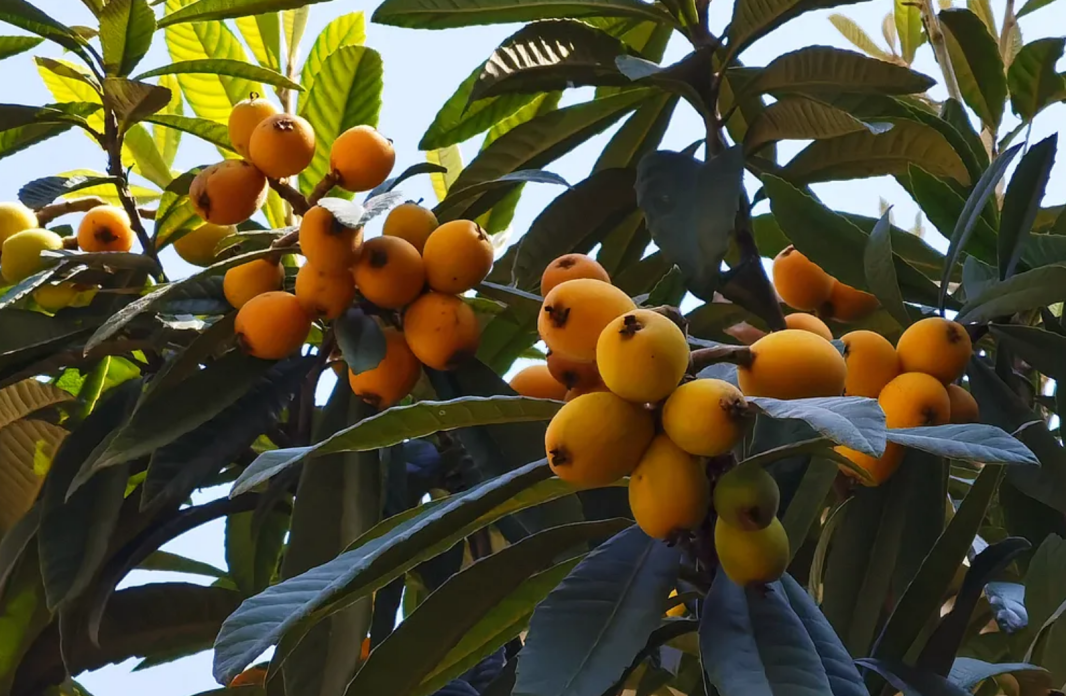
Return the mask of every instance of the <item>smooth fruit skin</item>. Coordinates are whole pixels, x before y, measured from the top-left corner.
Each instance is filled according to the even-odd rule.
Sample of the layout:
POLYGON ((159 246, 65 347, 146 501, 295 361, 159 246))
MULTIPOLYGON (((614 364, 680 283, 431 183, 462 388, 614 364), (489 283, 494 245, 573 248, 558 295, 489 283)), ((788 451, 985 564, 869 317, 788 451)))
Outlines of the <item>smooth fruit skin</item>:
POLYGON ((63 239, 55 233, 44 229, 29 229, 14 234, 7 238, 0 249, 0 273, 7 282, 16 283, 44 269, 48 264, 47 260, 40 256, 42 251, 63 249, 63 239))
POLYGON ((795 313, 785 316, 786 326, 789 329, 802 330, 815 334, 828 341, 833 339, 832 333, 828 326, 823 321, 813 314, 801 313, 795 313))
POLYGON ((368 191, 381 184, 387 179, 395 164, 395 151, 391 142, 372 127, 364 125, 354 127, 339 135, 331 147, 330 156, 330 170, 339 177, 339 185, 346 190, 354 192, 368 191))
POLYGON ((654 311, 643 309, 636 309, 614 319, 602 331, 597 342, 596 361, 603 381, 610 390, 625 399, 638 403, 654 403, 665 399, 677 386, 688 368, 690 351, 684 334, 673 321, 654 311))
POLYGON ((715 545, 721 568, 730 580, 741 586, 764 585, 777 580, 785 573, 790 557, 790 549, 787 534, 778 519, 774 518, 766 528, 755 531, 748 531, 736 528, 718 519, 715 525, 715 545))
POLYGON ((571 360, 549 350, 546 357, 547 368, 554 379, 566 386, 566 389, 583 391, 590 390, 602 384, 602 380, 595 362, 582 362, 571 360))
POLYGON ((235 322, 235 332, 241 345, 246 352, 254 357, 271 360, 280 360, 298 351, 308 336, 311 326, 311 318, 305 313, 294 295, 281 291, 271 291, 253 297, 238 311, 235 322))
POLYGON ((774 286, 782 300, 792 308, 803 311, 816 311, 829 299, 834 279, 791 245, 780 252, 774 260, 772 270, 774 286))
POLYGON ((461 294, 473 288, 487 277, 492 267, 494 252, 490 238, 477 223, 466 220, 455 220, 441 225, 431 233, 422 250, 428 284, 434 291, 452 294, 461 294))
POLYGON ((69 306, 75 299, 79 293, 79 287, 74 282, 64 282, 57 284, 45 284, 36 289, 33 294, 34 299, 41 308, 53 314, 69 306))
POLYGON ((219 225, 235 225, 250 219, 265 202, 268 190, 267 178, 256 167, 242 160, 226 160, 202 170, 194 179, 190 187, 189 198, 196 212, 204 221, 219 225))
POLYGON ((710 502, 710 486, 703 467, 698 459, 681 449, 663 434, 655 437, 647 448, 630 478, 628 492, 630 507, 637 523, 648 536, 659 539, 668 539, 679 533, 697 529, 706 517, 710 502))
POLYGON ((550 350, 568 359, 583 362, 592 362, 596 359, 597 341, 602 331, 611 321, 635 308, 633 301, 621 290, 605 282, 593 279, 576 279, 564 282, 554 288, 544 299, 541 311, 538 317, 538 332, 550 350))
POLYGON ((869 480, 861 478, 848 468, 838 464, 839 470, 847 476, 869 487, 879 486, 891 477, 901 464, 904 453, 904 448, 895 443, 889 442, 886 446, 885 450, 881 457, 876 458, 844 446, 838 446, 834 448, 837 453, 845 457, 869 475, 869 480))
POLYGON ((972 345, 970 337, 964 327, 956 322, 938 317, 928 317, 913 324, 904 331, 897 343, 897 350, 903 372, 921 372, 935 377, 945 384, 956 381, 963 374, 972 354, 972 345))
POLYGON ((188 263, 202 267, 210 266, 215 260, 215 249, 223 239, 236 233, 237 227, 230 225, 217 225, 209 223, 205 223, 177 239, 173 244, 178 256, 188 263))
POLYGON ((420 297, 408 306, 404 314, 404 333, 413 352, 424 365, 437 370, 450 370, 475 355, 480 341, 480 330, 477 317, 472 308, 456 296, 430 292, 420 297))
POLYGON ((720 521, 739 529, 752 531, 766 528, 776 517, 780 501, 780 492, 777 482, 761 466, 747 465, 734 468, 724 474, 716 483, 713 495, 714 507, 720 521))
POLYGON ((667 399, 662 412, 663 427, 667 435, 683 449, 693 455, 713 457, 729 453, 740 440, 746 427, 747 403, 741 391, 728 382, 717 379, 697 379, 681 385, 667 399))
POLYGON ((387 309, 399 309, 413 302, 421 293, 425 285, 425 266, 422 258, 410 243, 400 238, 380 236, 364 242, 360 257, 353 270, 355 282, 361 294, 368 300, 379 307, 387 309))
POLYGON ((383 227, 383 235, 400 237, 411 243, 421 254, 428 238, 440 224, 432 211, 414 202, 409 201, 393 209, 386 218, 383 227))
POLYGON ((239 674, 230 682, 229 687, 250 686, 261 686, 265 685, 268 672, 266 669, 259 667, 252 667, 239 674))
POLYGON ((253 298, 261 294, 281 289, 284 278, 284 270, 280 263, 264 259, 257 259, 229 269, 225 274, 223 284, 224 294, 227 300, 233 307, 240 309, 253 298))
POLYGON ((584 388, 572 388, 567 391, 563 401, 569 402, 583 395, 598 392, 609 392, 608 388, 601 382, 600 383, 584 388))
POLYGON ((550 291, 563 282, 581 278, 600 280, 607 283, 611 282, 609 274, 598 261, 584 254, 576 253, 571 253, 559 257, 549 263, 542 274, 540 288, 542 295, 547 295, 550 291))
POLYGON ((948 424, 950 417, 950 399, 944 385, 932 376, 917 372, 908 372, 900 375, 886 385, 879 396, 878 402, 885 414, 887 428, 907 428, 948 424))
POLYGON ((279 179, 299 174, 310 164, 314 157, 315 149, 315 133, 310 123, 302 117, 290 114, 278 113, 263 119, 252 132, 248 147, 248 155, 251 162, 266 176, 273 179, 279 179))
POLYGON ((979 406, 970 392, 957 384, 949 384, 946 388, 949 397, 950 409, 950 422, 954 424, 974 423, 979 421, 979 406))
POLYGON ((867 316, 876 310, 881 305, 875 296, 838 281, 834 281, 828 300, 821 310, 822 314, 842 322, 851 322, 859 320, 867 316))
MULTIPOLYGON (((685 616, 688 610, 683 602, 672 607, 665 612, 667 616, 677 618, 685 616)), ((671 600, 678 596, 678 591, 675 589, 670 592, 669 598, 671 600)))
POLYGON ((403 333, 392 327, 386 327, 383 331, 386 341, 386 355, 374 369, 357 374, 349 371, 349 383, 354 394, 370 405, 382 410, 393 406, 409 394, 415 387, 421 374, 421 364, 410 348, 403 333))
POLYGON ((801 330, 784 330, 771 333, 751 345, 753 357, 751 366, 738 365, 738 382, 743 394, 749 397, 758 396, 785 399, 839 396, 843 393, 847 370, 845 362, 839 351, 831 343, 818 336, 801 330))
POLYGON ((640 406, 626 401, 609 392, 595 392, 580 396, 564 405, 548 425, 545 438, 545 447, 550 467, 559 478, 578 486, 588 488, 606 486, 631 473, 639 462, 654 437, 654 423, 652 414, 640 406))
POLYGON ((0 202, 0 246, 9 237, 19 232, 38 227, 38 219, 33 211, 19 202, 0 202))
POLYGON ((865 330, 857 330, 844 335, 841 339, 845 346, 844 357, 847 368, 847 374, 844 392, 846 396, 877 398, 884 386, 901 373, 897 351, 889 341, 879 334, 865 330))
POLYGON ((134 235, 129 217, 123 208, 107 205, 91 209, 83 217, 79 225, 77 236, 79 248, 87 252, 129 252, 133 245, 134 235))
POLYGON ((228 119, 228 130, 231 143, 236 151, 245 159, 249 159, 249 144, 252 134, 257 126, 265 119, 277 114, 278 110, 273 103, 266 99, 255 94, 235 104, 228 119))
POLYGON ((295 282, 295 294, 307 314, 315 318, 335 319, 341 315, 352 302, 355 296, 355 286, 351 274, 347 272, 335 273, 326 273, 317 269, 309 260, 298 271, 295 282))
POLYGON ((561 401, 565 399, 567 387, 555 379, 548 369, 547 365, 541 364, 536 364, 525 367, 513 376, 509 382, 509 386, 519 395, 532 398, 552 399, 561 401))
POLYGON ((361 252, 363 241, 363 228, 353 229, 345 226, 338 221, 329 210, 320 206, 314 206, 303 216, 300 226, 300 245, 302 254, 319 269, 323 271, 333 273, 345 271, 355 264, 361 252))

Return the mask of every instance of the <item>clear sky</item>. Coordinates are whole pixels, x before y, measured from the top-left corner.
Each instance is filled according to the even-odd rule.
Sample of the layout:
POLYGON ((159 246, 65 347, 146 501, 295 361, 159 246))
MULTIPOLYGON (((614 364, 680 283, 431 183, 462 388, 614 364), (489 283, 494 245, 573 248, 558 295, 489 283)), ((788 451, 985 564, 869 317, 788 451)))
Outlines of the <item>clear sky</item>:
MULTIPOLYGON (((507 25, 438 31, 420 31, 368 25, 367 44, 382 53, 385 69, 384 103, 379 128, 395 141, 398 155, 397 172, 425 158, 416 147, 439 107, 458 85, 518 25, 507 25)), ((205 653, 133 674, 134 660, 81 676, 80 681, 97 696, 123 696, 141 693, 156 696, 187 696, 216 686, 210 674, 210 653, 205 653)), ((19 188, 29 180, 79 168, 104 170, 106 163, 103 153, 83 134, 75 130, 0 162, 0 200, 13 200, 19 188)), ((836 209, 877 216, 881 198, 894 205, 894 222, 909 229, 919 209, 893 179, 884 177, 859 181, 822 184, 813 187, 824 202, 836 209)), ((828 22, 829 10, 809 13, 758 42, 743 55, 746 65, 762 65, 780 54, 813 44, 852 48, 828 22)), ((3 61, 4 84, 0 101, 37 105, 52 101, 28 53, 3 61)), ((201 527, 170 544, 166 549, 224 567, 221 521, 201 527)), ((585 177, 611 132, 606 132, 548 168, 574 184, 585 177)), ((1020 20, 1025 41, 1066 33, 1066 3, 1057 3, 1020 20)), ((324 25, 343 12, 364 11, 369 15, 377 3, 360 0, 335 0, 313 6, 304 40, 305 52, 324 25)), ((512 225, 512 240, 520 236, 543 207, 561 191, 556 186, 530 185, 526 189, 512 225)), ((876 0, 835 10, 854 18, 882 47, 881 19, 893 6, 892 0, 876 0)), ((680 149, 703 135, 701 123, 683 101, 662 145, 668 149, 680 149)), ((181 171, 219 159, 214 147, 186 134, 174 167, 181 171)), ((41 8, 66 24, 92 24, 92 17, 82 4, 73 0, 32 0, 41 8)), ((1066 105, 1059 104, 1044 111, 1032 131, 1032 143, 1052 134, 1066 122, 1066 105)), ((1044 204, 1062 204, 1066 198, 1066 156, 1060 153, 1044 204)), ((124 584, 165 581, 202 582, 198 578, 160 573, 135 572, 124 584)), ((721 32, 732 12, 732 0, 716 0, 712 5, 712 29, 721 32)), ((144 70, 169 62, 161 33, 139 69, 144 70)), ((410 198, 434 199, 427 177, 420 177, 402 186, 410 198)), ((939 72, 928 46, 921 48, 914 68, 939 79, 939 72)), ((190 269, 169 248, 162 257, 171 277, 185 275, 190 269)), ((666 55, 667 64, 684 55, 687 43, 676 37, 666 55)), ((31 53, 62 58, 62 49, 45 42, 31 53)), ((928 222, 925 237, 939 249, 947 246, 928 222)), ((589 98, 591 89, 568 92, 564 104, 589 98)), ((785 143, 779 149, 782 158, 791 157, 804 143, 785 143)), ((463 146, 467 161, 478 151, 479 137, 463 146)), ((991 0, 997 19, 1002 15, 1005 0, 991 0)), ((1013 117, 1008 114, 1002 133, 1014 126, 1013 117)), ((0 34, 20 33, 14 28, 2 26, 0 34)), ((198 500, 216 497, 219 492, 205 492, 198 500)), ((944 92, 938 85, 932 96, 942 99, 944 92)), ((75 216, 58 221, 77 224, 75 216)))

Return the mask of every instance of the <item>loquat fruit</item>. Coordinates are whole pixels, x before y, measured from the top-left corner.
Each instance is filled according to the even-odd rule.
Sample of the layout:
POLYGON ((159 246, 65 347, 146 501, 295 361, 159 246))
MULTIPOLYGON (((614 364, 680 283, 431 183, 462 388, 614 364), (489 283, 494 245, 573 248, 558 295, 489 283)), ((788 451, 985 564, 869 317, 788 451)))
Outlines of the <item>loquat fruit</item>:
POLYGON ((541 278, 540 288, 542 295, 546 295, 559 284, 566 281, 580 278, 593 279, 608 283, 612 282, 608 273, 598 261, 584 254, 572 253, 558 257, 545 268, 541 278))
POLYGON ((434 291, 452 294, 461 294, 473 288, 485 278, 491 270, 494 252, 491 240, 478 223, 466 220, 455 220, 441 225, 431 233, 422 250, 427 282, 434 291))
POLYGON ((330 170, 338 176, 340 186, 346 190, 354 192, 368 191, 381 184, 387 179, 395 164, 395 151, 391 142, 372 127, 367 125, 360 125, 349 129, 338 136, 331 147, 330 156, 330 170))
POLYGON ((583 395, 565 404, 552 419, 546 431, 545 447, 549 464, 552 470, 560 479, 584 488, 606 486, 629 474, 634 470, 654 436, 654 421, 651 413, 640 406, 626 401, 610 392, 596 392, 583 395))
POLYGON ((905 330, 898 340, 896 348, 903 372, 921 372, 935 377, 945 384, 955 381, 963 374, 972 354, 972 345, 970 337, 964 327, 956 322, 939 317, 928 317, 913 324, 905 330))
POLYGON ((949 384, 946 388, 949 397, 950 407, 950 422, 955 424, 974 423, 979 421, 979 406, 970 392, 957 384, 949 384))
POLYGON ((250 299, 239 309, 235 321, 235 332, 243 349, 254 357, 270 360, 280 360, 298 351, 306 340, 311 328, 311 318, 306 314, 295 296, 284 291, 273 291, 260 294, 250 299))
POLYGON ((732 450, 743 436, 748 416, 748 405, 741 391, 728 382, 717 379, 697 379, 681 385, 667 398, 662 414, 663 427, 667 435, 684 450, 694 455, 711 457, 723 455, 732 450))
POLYGON ((721 569, 731 581, 740 586, 763 585, 777 580, 785 573, 790 557, 790 548, 787 532, 776 517, 764 529, 749 531, 735 527, 718 518, 714 529, 715 546, 721 569))
POLYGON ((428 238, 438 227, 438 220, 432 211, 411 200, 393 209, 386 218, 383 227, 383 235, 399 237, 411 243, 421 254, 428 238))
POLYGON ((313 206, 303 217, 300 224, 300 246, 302 254, 319 269, 326 272, 337 273, 350 269, 357 261, 361 252, 363 241, 363 228, 350 228, 341 223, 329 210, 320 206, 313 206))
POLYGON ((591 389, 602 384, 602 380, 595 362, 582 362, 571 360, 549 350, 546 357, 547 367, 553 378, 564 385, 570 390, 586 390, 591 389))
POLYGON ((252 132, 248 146, 248 155, 250 160, 263 174, 272 179, 279 179, 299 174, 312 162, 315 151, 315 135, 312 125, 305 119, 296 115, 284 113, 278 113, 267 117, 258 123, 252 132))
POLYGON ((72 282, 64 282, 56 284, 46 284, 39 287, 33 293, 34 300, 43 309, 52 313, 58 312, 72 304, 80 291, 79 286, 72 282))
POLYGON ((256 259, 227 270, 224 276, 223 283, 224 294, 227 300, 233 307, 240 309, 252 298, 263 293, 280 290, 284 279, 284 269, 279 262, 266 259, 256 259))
POLYGON ((674 322, 661 314, 648 309, 635 309, 612 320, 601 332, 596 345, 596 361, 603 381, 610 390, 625 399, 639 403, 653 403, 665 399, 678 385, 689 365, 689 349, 686 337, 674 322))
POLYGON ((215 260, 216 248, 223 239, 237 232, 237 227, 230 225, 217 225, 210 223, 205 223, 178 238, 173 244, 176 252, 180 258, 193 265, 204 267, 210 266, 215 260))
POLYGON ((843 354, 847 368, 844 395, 877 398, 886 384, 900 374, 900 366, 896 350, 886 338, 872 331, 858 330, 844 335, 841 339, 845 347, 843 354))
MULTIPOLYGON (((684 617, 687 613, 687 609, 684 603, 682 602, 670 608, 665 612, 666 616, 676 618, 684 617)), ((675 589, 670 592, 669 599, 674 601, 674 598, 678 597, 678 591, 675 589)))
POLYGON ((834 279, 791 245, 780 252, 773 261, 772 272, 774 286, 782 300, 792 308, 803 311, 816 311, 829 299, 834 279))
POLYGON ((266 684, 267 670, 261 667, 252 667, 240 673, 230 682, 229 687, 232 688, 242 686, 262 686, 266 684))
POLYGON ((567 391, 563 401, 569 402, 583 395, 598 392, 608 392, 609 390, 601 381, 600 383, 584 388, 572 388, 567 391))
POLYGON ((743 465, 731 469, 719 478, 714 488, 713 497, 714 506, 720 522, 728 524, 738 529, 752 531, 766 528, 776 517, 780 501, 780 490, 775 479, 760 466, 754 465, 743 465))
POLYGON ((297 273, 295 283, 295 294, 307 314, 314 318, 337 319, 352 302, 355 296, 355 284, 349 272, 327 273, 319 270, 308 260, 297 273))
POLYGON ((590 362, 596 360, 596 346, 600 333, 614 319, 635 308, 634 302, 621 290, 605 282, 593 279, 575 279, 558 284, 544 299, 542 309, 538 317, 538 332, 551 351, 572 360, 590 362))
POLYGON ((828 341, 833 340, 833 336, 831 331, 825 323, 815 315, 806 313, 799 312, 785 315, 786 328, 805 331, 815 334, 828 341))
POLYGON ((428 292, 409 305, 404 314, 404 332, 411 349, 421 362, 432 369, 441 370, 452 369, 475 355, 480 341, 480 330, 477 318, 472 308, 456 296, 432 292, 428 292))
POLYGON ((548 369, 547 365, 541 364, 535 364, 524 368, 513 376, 509 382, 510 387, 518 394, 525 397, 564 400, 567 392, 567 387, 555 379, 548 369))
POLYGON ((249 159, 249 142, 256 127, 265 119, 278 114, 278 110, 273 103, 253 92, 248 99, 243 100, 234 105, 228 120, 228 131, 231 143, 235 151, 245 159, 249 159))
POLYGON ((219 225, 235 225, 251 218, 265 202, 268 190, 267 178, 256 167, 242 160, 226 160, 201 170, 194 179, 189 189, 189 198, 196 212, 204 221, 219 225))
POLYGON ((697 529, 706 517, 710 502, 710 486, 703 466, 698 459, 681 449, 666 434, 660 434, 651 441, 630 477, 628 495, 631 510, 637 523, 648 536, 659 539, 669 539, 680 533, 697 529))
POLYGON ((417 383, 421 374, 421 364, 410 348, 403 333, 392 327, 385 327, 383 331, 386 341, 386 353, 381 362, 373 369, 357 374, 349 372, 349 382, 354 394, 370 405, 383 410, 395 405, 412 391, 417 383))
POLYGON ((63 248, 63 240, 57 233, 43 229, 28 229, 11 235, 5 239, 0 250, 0 274, 8 283, 16 283, 46 268, 49 262, 39 254, 46 250, 59 250, 63 248))
POLYGON ((876 310, 881 305, 875 296, 835 280, 826 304, 820 309, 824 315, 843 322, 852 322, 864 318, 876 310))
POLYGON ((907 428, 948 424, 950 417, 950 399, 944 385, 932 376, 918 372, 906 372, 896 377, 883 388, 877 400, 885 414, 887 428, 907 428))
POLYGON ((782 399, 840 396, 844 389, 847 371, 844 359, 836 348, 823 338, 809 332, 792 329, 788 329, 767 334, 751 345, 752 359, 751 364, 738 366, 738 382, 745 397, 760 396, 782 399))
POLYGON ((9 237, 16 233, 38 227, 38 220, 34 211, 19 202, 0 202, 0 246, 9 237))
POLYGON ((425 267, 422 258, 410 243, 401 238, 380 236, 365 242, 359 259, 353 268, 354 280, 361 294, 368 300, 379 307, 387 309, 399 309, 413 302, 421 293, 425 285, 425 267))
POLYGON ((847 476, 853 478, 866 486, 874 487, 880 485, 893 475, 900 465, 904 454, 904 448, 895 443, 888 442, 881 457, 874 457, 850 448, 841 445, 834 448, 837 453, 845 457, 869 475, 870 480, 862 479, 851 470, 844 466, 838 465, 839 470, 847 476))
POLYGON ((86 212, 79 225, 77 236, 79 248, 87 252, 129 252, 133 245, 134 235, 129 217, 124 209, 116 206, 107 205, 96 207, 86 212))

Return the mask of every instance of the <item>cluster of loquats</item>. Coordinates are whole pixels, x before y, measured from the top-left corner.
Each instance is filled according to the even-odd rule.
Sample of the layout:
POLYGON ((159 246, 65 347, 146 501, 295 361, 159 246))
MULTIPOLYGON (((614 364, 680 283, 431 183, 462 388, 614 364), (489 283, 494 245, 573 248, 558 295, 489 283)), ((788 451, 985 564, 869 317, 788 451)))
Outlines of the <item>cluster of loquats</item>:
MULTIPOLYGON (((854 322, 870 314, 880 306, 875 296, 838 281, 790 245, 780 252, 774 259, 772 269, 774 286, 782 300, 791 307, 802 312, 817 312, 820 316, 843 322, 854 322)), ((794 326, 790 323, 788 328, 804 328, 804 326, 794 326)), ((797 322, 808 321, 804 319, 791 319, 797 322)), ((800 314, 795 317, 809 316, 800 314)), ((788 315, 787 321, 794 315, 788 315)))

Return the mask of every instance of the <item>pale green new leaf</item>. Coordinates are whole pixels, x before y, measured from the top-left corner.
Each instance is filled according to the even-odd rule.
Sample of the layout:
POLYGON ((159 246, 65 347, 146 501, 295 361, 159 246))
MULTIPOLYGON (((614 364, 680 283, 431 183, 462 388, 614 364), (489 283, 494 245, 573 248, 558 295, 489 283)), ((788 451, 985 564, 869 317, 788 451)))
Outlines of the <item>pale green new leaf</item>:
POLYGON ((267 12, 299 8, 326 0, 198 0, 194 2, 186 2, 182 8, 170 11, 168 1, 168 14, 158 23, 162 28, 180 23, 203 22, 262 14, 267 12))
POLYGON ((188 74, 221 75, 242 78, 252 81, 257 81, 288 89, 301 90, 301 86, 272 69, 258 66, 240 60, 220 59, 199 59, 176 62, 144 73, 138 76, 139 79, 168 74, 188 74))
MULTIPOLYGON (((181 139, 182 131, 176 129, 155 125, 152 129, 153 140, 165 163, 169 167, 173 166, 181 139)), ((162 75, 158 81, 159 85, 171 90, 171 102, 164 108, 156 116, 184 116, 184 105, 177 77, 173 75, 162 75)))
POLYGON ((894 19, 897 33, 899 38, 902 56, 905 62, 909 64, 913 62, 917 50, 926 40, 921 18, 921 14, 918 3, 907 0, 895 0, 894 7, 894 19))
POLYGON ((864 52, 873 57, 887 61, 891 59, 890 55, 878 46, 873 40, 855 21, 844 15, 835 12, 828 18, 834 27, 851 43, 864 52))
POLYGON ((36 499, 59 445, 68 433, 64 428, 42 420, 25 419, 0 428, 0 530, 6 531, 30 509, 36 499))
POLYGON ((315 41, 304 63, 300 81, 305 90, 310 90, 314 83, 315 79, 329 56, 342 47, 353 45, 362 45, 366 40, 365 23, 365 17, 363 12, 354 12, 339 16, 326 25, 315 41))
POLYGON ((287 74, 296 75, 295 65, 299 50, 299 46, 305 31, 310 9, 309 7, 302 7, 295 10, 287 10, 282 13, 282 18, 287 49, 287 74))
POLYGON ((461 151, 458 146, 453 144, 445 148, 426 151, 426 158, 429 163, 445 167, 448 172, 440 173, 435 172, 430 174, 431 182, 436 196, 439 202, 445 199, 449 190, 462 171, 464 167, 461 151))
POLYGON ((277 71, 281 71, 281 26, 280 17, 276 11, 252 16, 239 17, 235 22, 236 26, 248 45, 257 62, 262 66, 277 71))
POLYGON ((156 25, 155 15, 146 0, 110 0, 100 15, 100 41, 102 45, 105 72, 109 75, 118 76, 128 76, 150 48, 156 25))

